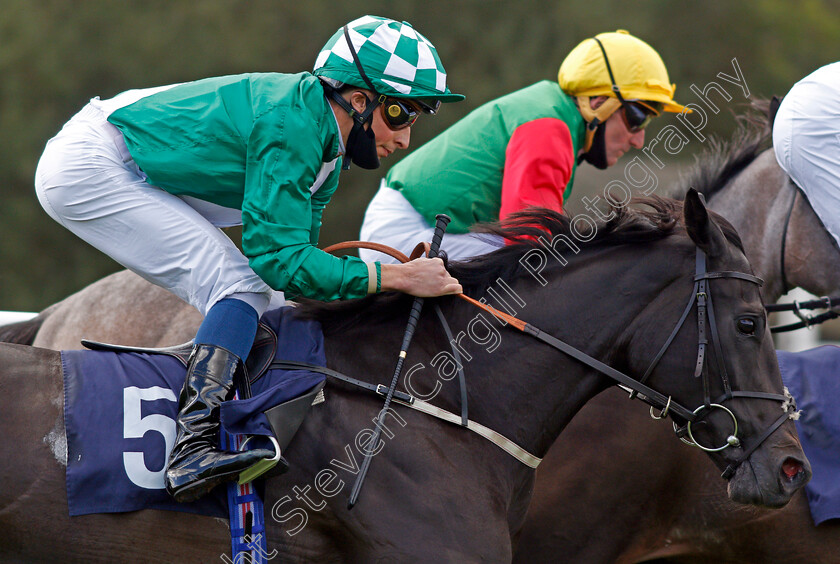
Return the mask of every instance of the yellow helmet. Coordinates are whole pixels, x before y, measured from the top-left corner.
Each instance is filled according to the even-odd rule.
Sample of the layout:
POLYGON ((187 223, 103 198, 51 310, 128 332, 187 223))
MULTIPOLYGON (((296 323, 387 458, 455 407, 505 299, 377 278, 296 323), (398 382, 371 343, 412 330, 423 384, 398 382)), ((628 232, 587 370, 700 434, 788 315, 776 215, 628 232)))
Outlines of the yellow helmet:
POLYGON ((660 56, 650 45, 622 30, 614 32, 602 33, 593 38, 586 39, 573 49, 561 64, 558 75, 559 86, 568 94, 575 97, 609 96, 621 100, 641 100, 661 103, 664 111, 679 113, 685 108, 672 99, 676 86, 670 83, 666 68, 660 56))

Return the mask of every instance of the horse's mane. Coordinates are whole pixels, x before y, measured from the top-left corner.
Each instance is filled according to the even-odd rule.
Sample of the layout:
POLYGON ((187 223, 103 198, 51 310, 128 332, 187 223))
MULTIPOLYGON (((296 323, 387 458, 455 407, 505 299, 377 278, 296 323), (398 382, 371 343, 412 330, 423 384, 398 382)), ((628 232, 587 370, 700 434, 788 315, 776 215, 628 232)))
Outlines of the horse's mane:
MULTIPOLYGON (((549 242, 559 236, 565 236, 575 243, 580 252, 563 257, 571 263, 595 251, 612 246, 642 244, 662 239, 674 233, 677 226, 682 224, 682 201, 652 196, 643 198, 634 198, 629 205, 614 209, 615 213, 609 221, 596 222, 594 228, 587 233, 574 234, 571 218, 565 214, 542 208, 530 208, 511 215, 503 222, 484 224, 477 227, 476 231, 500 236, 508 242, 505 246, 495 251, 464 261, 447 262, 448 271, 461 283, 467 295, 479 297, 498 279, 511 280, 523 274, 525 270, 519 259, 531 249, 544 249, 539 237, 549 242)), ((400 293, 385 293, 360 299, 327 303, 301 299, 296 313, 303 317, 336 322, 342 327, 397 316, 404 317, 408 307, 402 303, 414 298, 400 293)), ((718 223, 729 240, 741 249, 742 245, 737 234, 730 224, 715 214, 718 223)), ((561 251, 567 247, 559 245, 561 251)))
POLYGON ((740 126, 729 140, 723 140, 718 137, 709 138, 709 147, 699 155, 695 156, 695 162, 681 177, 681 182, 673 194, 674 198, 683 198, 689 188, 693 188, 704 195, 707 200, 711 198, 732 180, 761 154, 769 146, 772 126, 769 114, 771 101, 764 99, 756 99, 751 101, 746 112, 736 116, 740 126))
MULTIPOLYGON (((646 198, 634 198, 629 205, 614 209, 614 214, 610 220, 595 222, 594 228, 575 235, 572 227, 573 217, 546 208, 531 208, 512 214, 502 222, 479 225, 475 228, 475 232, 491 234, 505 239, 508 243, 499 250, 464 261, 449 265, 449 270, 459 281, 467 293, 481 293, 498 278, 511 279, 521 274, 524 270, 519 260, 529 249, 545 249, 538 237, 550 242, 557 236, 564 236, 573 242, 580 250, 580 256, 605 247, 645 243, 661 239, 669 235, 678 224, 682 216, 682 204, 678 201, 655 196, 646 198)), ((558 245, 559 251, 568 250, 566 245, 558 245)), ((574 261, 573 256, 567 256, 569 262, 574 261)))

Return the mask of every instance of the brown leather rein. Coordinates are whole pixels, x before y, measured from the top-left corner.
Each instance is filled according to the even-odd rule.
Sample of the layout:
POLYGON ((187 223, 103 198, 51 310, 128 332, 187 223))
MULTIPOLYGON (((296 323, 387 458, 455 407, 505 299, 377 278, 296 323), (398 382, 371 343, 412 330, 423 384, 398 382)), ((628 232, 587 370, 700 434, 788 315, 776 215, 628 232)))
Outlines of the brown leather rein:
MULTIPOLYGON (((334 244, 327 247, 323 250, 330 253, 341 250, 366 249, 377 251, 390 256, 404 263, 428 254, 430 246, 428 242, 422 242, 417 245, 409 256, 396 249, 380 243, 365 241, 346 241, 340 243, 334 244)), ((456 294, 457 297, 470 303, 475 306, 512 325, 521 331, 525 332, 527 323, 517 318, 498 310, 471 297, 464 294, 456 294)))

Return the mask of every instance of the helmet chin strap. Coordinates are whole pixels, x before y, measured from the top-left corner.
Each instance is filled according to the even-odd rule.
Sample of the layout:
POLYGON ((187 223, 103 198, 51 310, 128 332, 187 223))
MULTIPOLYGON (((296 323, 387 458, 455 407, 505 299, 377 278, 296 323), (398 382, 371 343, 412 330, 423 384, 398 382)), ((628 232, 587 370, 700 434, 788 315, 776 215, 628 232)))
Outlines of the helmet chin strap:
MULTIPOLYGON (((377 153, 376 140, 372 125, 365 130, 362 122, 356 121, 349 134, 346 149, 347 154, 345 160, 342 165, 342 169, 346 170, 350 168, 350 161, 364 169, 375 169, 379 167, 381 163, 377 153)), ((367 104, 371 106, 375 104, 367 104)))
POLYGON ((384 95, 379 94, 365 72, 351 40, 347 24, 343 28, 345 40, 360 75, 368 87, 374 94, 374 100, 368 100, 365 94, 366 106, 364 111, 360 114, 341 96, 333 89, 331 93, 332 97, 341 107, 345 109, 354 121, 353 127, 348 137, 345 158, 341 169, 348 170, 351 161, 361 168, 370 169, 376 169, 381 165, 376 148, 376 141, 372 125, 372 113, 385 99, 384 95), (370 122, 368 129, 364 130, 364 124, 370 122))
POLYGON ((595 129, 590 136, 590 145, 588 150, 580 154, 578 158, 578 164, 584 160, 597 168, 602 170, 608 168, 605 133, 605 126, 602 124, 595 129))
POLYGON ((353 126, 348 136, 345 156, 342 166, 343 171, 349 169, 351 161, 362 169, 377 169, 381 164, 377 153, 375 136, 372 125, 372 113, 379 104, 378 100, 371 100, 366 97, 366 106, 364 111, 360 113, 336 90, 328 85, 324 84, 330 98, 346 111, 353 120, 353 126), (368 122, 370 125, 366 130, 363 126, 368 122))
POLYGON ((577 96, 578 108, 586 124, 586 132, 585 143, 583 149, 583 153, 588 153, 592 147, 596 131, 611 115, 621 108, 622 102, 618 98, 608 97, 598 108, 592 109, 590 102, 591 98, 588 96, 577 96))

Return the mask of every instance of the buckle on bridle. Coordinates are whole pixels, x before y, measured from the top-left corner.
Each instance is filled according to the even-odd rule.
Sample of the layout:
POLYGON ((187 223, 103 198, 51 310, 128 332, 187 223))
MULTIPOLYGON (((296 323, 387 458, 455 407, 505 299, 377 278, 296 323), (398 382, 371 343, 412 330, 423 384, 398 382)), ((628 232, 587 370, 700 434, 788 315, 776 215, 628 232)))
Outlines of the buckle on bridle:
POLYGON ((798 300, 793 300, 792 313, 803 322, 806 328, 810 329, 811 325, 814 320, 813 316, 803 312, 801 308, 800 304, 798 300))
POLYGON ((656 420, 660 420, 666 417, 668 413, 671 403, 673 397, 669 396, 667 402, 665 406, 658 415, 654 413, 654 408, 652 405, 650 408, 650 416, 656 420))
MULTIPOLYGON (((414 404, 415 399, 413 395, 402 393, 404 392, 395 391, 394 398, 400 401, 410 405, 414 404)), ((387 397, 389 388, 383 384, 377 384, 375 391, 377 394, 383 397, 387 397)))

